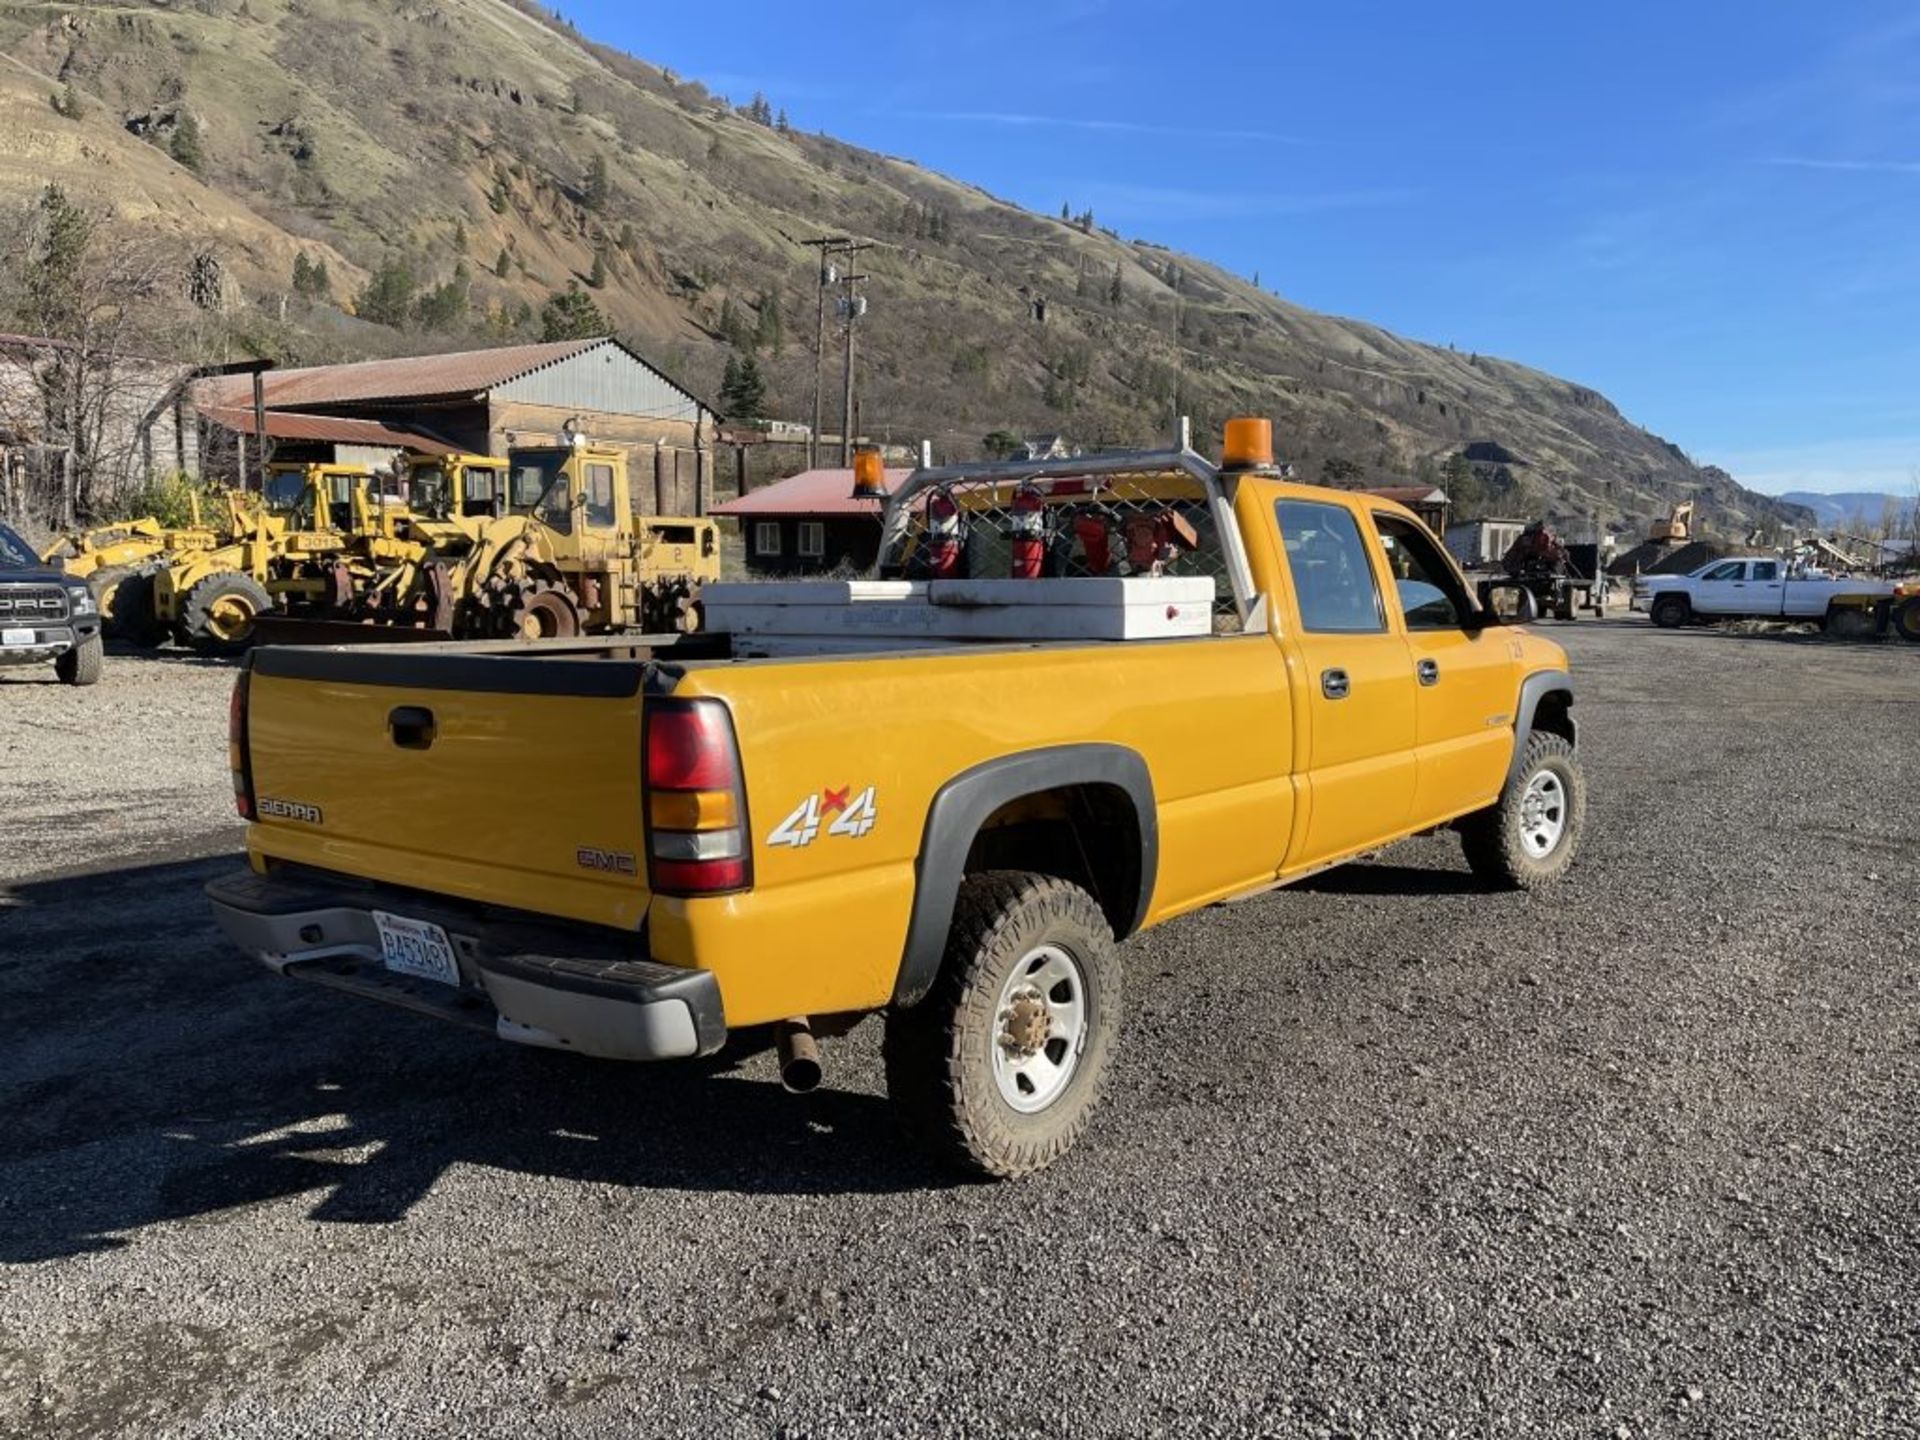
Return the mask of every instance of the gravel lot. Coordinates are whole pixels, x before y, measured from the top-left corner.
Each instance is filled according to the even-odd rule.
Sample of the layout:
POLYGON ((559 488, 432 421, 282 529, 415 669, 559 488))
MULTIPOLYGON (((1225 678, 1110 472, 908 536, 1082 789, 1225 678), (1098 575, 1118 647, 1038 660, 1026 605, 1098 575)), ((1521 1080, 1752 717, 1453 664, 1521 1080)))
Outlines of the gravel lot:
POLYGON ((1592 802, 1585 857, 1551 898, 1478 894, 1449 839, 1425 838, 1301 888, 1174 923, 1127 948, 1129 1027, 1111 1098, 1083 1147, 1050 1172, 1014 1187, 953 1186, 895 1143, 881 1098, 875 1025, 828 1048, 829 1089, 802 1101, 781 1094, 766 1055, 733 1067, 625 1069, 521 1050, 271 978, 213 935, 198 887, 233 861, 193 857, 230 840, 220 746, 226 675, 184 663, 121 660, 92 696, 7 682, 6 816, 26 816, 30 868, 90 862, 98 874, 21 880, 0 930, 0 1433, 82 1435, 1228 1435, 1879 1436, 1920 1433, 1920 917, 1913 900, 1920 648, 1651 631, 1642 620, 1553 628, 1573 649, 1592 802))

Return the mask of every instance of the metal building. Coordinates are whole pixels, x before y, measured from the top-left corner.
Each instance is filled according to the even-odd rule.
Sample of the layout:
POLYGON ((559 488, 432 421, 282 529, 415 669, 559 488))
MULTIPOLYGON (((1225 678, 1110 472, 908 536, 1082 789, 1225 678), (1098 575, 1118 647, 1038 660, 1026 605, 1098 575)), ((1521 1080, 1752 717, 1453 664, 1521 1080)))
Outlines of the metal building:
MULTIPOLYGON (((637 502, 655 514, 705 513, 711 503, 718 416, 705 402, 616 339, 605 337, 349 364, 267 371, 262 382, 268 412, 369 420, 396 432, 417 433, 464 452, 504 455, 514 446, 560 444, 570 428, 594 441, 627 449, 637 502)), ((242 377, 204 381, 195 395, 201 409, 224 417, 251 404, 251 381, 242 377)))

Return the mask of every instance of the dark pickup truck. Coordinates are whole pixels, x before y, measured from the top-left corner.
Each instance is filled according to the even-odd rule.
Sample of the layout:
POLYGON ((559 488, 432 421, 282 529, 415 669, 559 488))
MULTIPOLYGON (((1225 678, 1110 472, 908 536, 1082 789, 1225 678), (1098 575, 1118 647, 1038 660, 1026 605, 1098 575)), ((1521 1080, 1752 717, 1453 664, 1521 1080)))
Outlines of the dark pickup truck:
POLYGON ((0 668, 51 662, 60 680, 71 685, 91 685, 99 680, 103 662, 100 612, 89 586, 45 565, 20 536, 5 525, 0 525, 0 668))

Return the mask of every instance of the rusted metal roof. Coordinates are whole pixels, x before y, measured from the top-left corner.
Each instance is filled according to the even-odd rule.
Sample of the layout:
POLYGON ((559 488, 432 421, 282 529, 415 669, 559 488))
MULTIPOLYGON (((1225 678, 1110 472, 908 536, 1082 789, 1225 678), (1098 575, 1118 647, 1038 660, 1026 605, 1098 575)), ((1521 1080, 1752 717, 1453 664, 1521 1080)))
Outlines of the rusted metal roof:
MULTIPOLYGON (((738 517, 861 516, 878 517, 882 508, 881 501, 852 499, 853 477, 852 469, 824 468, 806 471, 751 492, 745 496, 713 507, 713 515, 738 517)), ((912 472, 905 468, 885 470, 885 485, 891 494, 912 472)))
MULTIPOLYGON (((415 431, 404 430, 370 420, 269 411, 266 416, 267 435, 274 440, 305 441, 413 450, 425 454, 444 455, 457 453, 457 447, 415 431)), ((201 406, 200 415, 224 428, 251 436, 257 432, 252 408, 201 406)))
MULTIPOLYGON (((358 402, 431 400, 476 396, 613 341, 602 337, 503 347, 484 350, 269 371, 262 376, 265 403, 270 408, 287 409, 358 402)), ((225 377, 205 382, 200 389, 203 404, 221 408, 251 405, 251 377, 225 377)))
POLYGON ((1422 485, 1392 486, 1368 487, 1360 492, 1408 506, 1445 504, 1449 500, 1445 490, 1439 487, 1422 485))

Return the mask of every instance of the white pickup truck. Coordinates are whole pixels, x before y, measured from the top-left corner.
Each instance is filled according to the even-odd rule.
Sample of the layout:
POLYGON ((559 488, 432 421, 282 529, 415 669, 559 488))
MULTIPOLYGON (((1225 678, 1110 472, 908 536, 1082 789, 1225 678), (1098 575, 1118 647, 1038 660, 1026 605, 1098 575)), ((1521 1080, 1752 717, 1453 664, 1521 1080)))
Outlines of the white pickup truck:
POLYGON ((1856 629, 1863 633, 1883 624, 1888 604, 1895 596, 1892 584, 1872 579, 1795 575, 1788 563, 1775 557, 1756 556, 1714 560, 1687 574, 1640 576, 1633 581, 1631 608, 1646 610, 1655 625, 1672 629, 1700 620, 1751 618, 1813 621, 1843 631, 1856 629))

